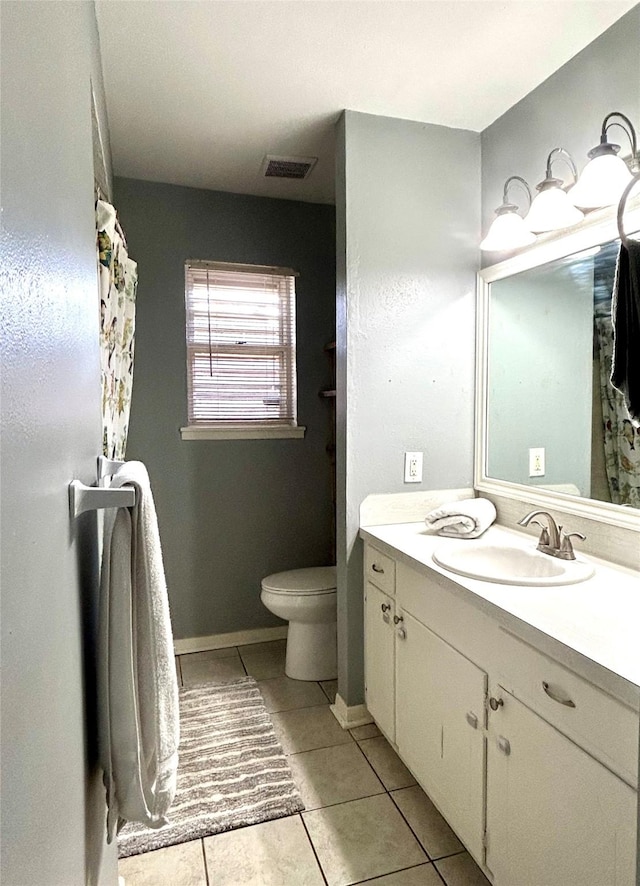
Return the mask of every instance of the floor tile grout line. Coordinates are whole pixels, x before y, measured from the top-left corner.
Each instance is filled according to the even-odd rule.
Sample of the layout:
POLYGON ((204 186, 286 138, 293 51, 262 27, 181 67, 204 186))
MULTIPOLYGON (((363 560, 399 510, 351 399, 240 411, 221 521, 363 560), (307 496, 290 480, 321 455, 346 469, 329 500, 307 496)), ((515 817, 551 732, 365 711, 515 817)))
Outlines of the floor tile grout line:
POLYGON ((389 790, 371 762, 368 758, 361 746, 360 741, 351 736, 367 764, 368 764, 376 778, 377 778, 383 788, 385 792, 389 793, 389 790))
MULTIPOLYGON (((358 740, 354 738, 355 742, 363 756, 382 785, 385 791, 390 794, 391 790, 400 790, 404 788, 387 788, 383 780, 365 753, 361 746, 362 742, 371 739, 358 740)), ((415 785, 409 785, 405 787, 412 787, 415 785)), ((384 736, 376 736, 375 738, 381 737, 384 738, 384 736)))
MULTIPOLYGON (((307 710, 313 707, 328 707, 328 704, 317 705, 313 704, 308 704, 297 707, 291 708, 286 708, 281 710, 267 711, 268 713, 273 714, 289 713, 293 711, 302 710, 307 710)), ((259 687, 259 681, 258 683, 258 689, 259 687)))
POLYGON ((437 867, 434 861, 433 863, 433 867, 436 872, 436 873, 444 885, 444 886, 448 886, 447 881, 445 880, 443 875, 437 867))
POLYGON ((299 817, 301 821, 314 856, 324 882, 325 886, 328 886, 328 881, 318 855, 314 844, 308 829, 302 813, 299 813, 299 817))
POLYGON ((381 796, 386 793, 384 789, 382 791, 372 794, 366 794, 362 796, 346 800, 343 800, 321 806, 315 806, 311 808, 306 808, 305 806, 304 812, 314 812, 321 811, 350 803, 381 796))
MULTIPOLYGON (((360 741, 355 741, 359 748, 365 759, 382 785, 385 791, 389 796, 391 800, 420 846, 425 853, 429 862, 433 863, 437 860, 450 857, 454 855, 461 854, 466 851, 464 848, 458 852, 439 857, 438 859, 433 858, 418 836, 401 809, 393 796, 393 792, 408 789, 416 786, 423 790, 417 782, 413 785, 409 785, 404 787, 391 788, 387 788, 382 780, 362 749, 360 741)), ((361 741, 366 741, 370 739, 365 739, 361 741)))
POLYGON ((203 857, 205 876, 206 886, 210 886, 210 882, 209 878, 205 847, 203 838, 200 838, 200 840, 203 857))
MULTIPOLYGON (((283 747, 285 757, 289 757, 294 756, 311 751, 318 750, 326 750, 331 748, 345 746, 349 744, 346 742, 341 742, 338 744, 323 745, 319 747, 305 748, 307 749, 299 750, 289 752, 283 747)), ((278 735, 281 744, 283 743, 278 735)))
MULTIPOLYGON (((388 791, 390 798, 398 812, 409 828, 414 837, 426 855, 428 860, 433 863, 434 860, 427 849, 419 838, 414 829, 411 825, 400 807, 396 802, 390 790, 388 791)), ((406 790, 401 788, 395 790, 406 790)))
MULTIPOLYGON (((374 882, 381 877, 391 876, 402 872, 428 865, 435 867, 432 861, 424 861, 417 864, 401 868, 381 875, 379 874, 364 880, 357 881, 357 882, 349 886, 361 886, 364 884, 374 882)), ((442 876, 439 871, 436 872, 442 880, 442 876)))

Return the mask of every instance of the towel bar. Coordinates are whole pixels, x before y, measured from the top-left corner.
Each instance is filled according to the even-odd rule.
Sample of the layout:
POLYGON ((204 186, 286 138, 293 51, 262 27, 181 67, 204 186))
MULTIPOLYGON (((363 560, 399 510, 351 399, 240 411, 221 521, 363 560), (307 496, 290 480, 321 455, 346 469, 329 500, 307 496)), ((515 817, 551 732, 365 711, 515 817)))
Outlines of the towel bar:
MULTIPOLYGON (((69 501, 71 514, 74 518, 84 512, 91 510, 124 507, 134 507, 136 502, 135 489, 128 487, 111 488, 106 486, 89 487, 78 480, 73 480, 69 486, 69 501)), ((99 483, 106 476, 115 472, 124 462, 115 462, 99 457, 98 462, 98 472, 100 476, 99 483)))
POLYGON ((89 487, 77 480, 73 480, 69 486, 69 494, 71 515, 75 517, 84 512, 90 510, 124 507, 133 507, 135 503, 135 488, 119 488, 89 487))
POLYGON ((103 456, 99 456, 97 460, 98 466, 98 479, 101 480, 106 477, 111 475, 116 472, 118 468, 124 465, 124 461, 109 459, 103 456))

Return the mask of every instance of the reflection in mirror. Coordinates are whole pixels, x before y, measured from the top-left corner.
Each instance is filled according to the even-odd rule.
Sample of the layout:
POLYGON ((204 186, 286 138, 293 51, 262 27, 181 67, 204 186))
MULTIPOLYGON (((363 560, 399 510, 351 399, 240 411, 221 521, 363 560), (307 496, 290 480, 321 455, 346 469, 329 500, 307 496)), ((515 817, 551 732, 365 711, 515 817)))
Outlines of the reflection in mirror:
POLYGON ((622 396, 610 384, 613 337, 611 301, 619 243, 615 241, 495 281, 490 284, 487 355, 487 378, 486 473, 487 477, 601 501, 640 508, 640 430, 632 425, 622 396))

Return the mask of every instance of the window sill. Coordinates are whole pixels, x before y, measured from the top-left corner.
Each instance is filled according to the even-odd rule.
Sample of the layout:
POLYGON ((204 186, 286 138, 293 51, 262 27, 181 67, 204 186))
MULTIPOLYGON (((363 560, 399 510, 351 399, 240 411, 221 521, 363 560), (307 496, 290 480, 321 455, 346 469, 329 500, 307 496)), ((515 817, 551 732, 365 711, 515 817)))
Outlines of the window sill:
POLYGON ((180 427, 181 440, 227 440, 250 439, 280 439, 303 438, 307 427, 301 426, 244 426, 231 427, 195 426, 180 427))

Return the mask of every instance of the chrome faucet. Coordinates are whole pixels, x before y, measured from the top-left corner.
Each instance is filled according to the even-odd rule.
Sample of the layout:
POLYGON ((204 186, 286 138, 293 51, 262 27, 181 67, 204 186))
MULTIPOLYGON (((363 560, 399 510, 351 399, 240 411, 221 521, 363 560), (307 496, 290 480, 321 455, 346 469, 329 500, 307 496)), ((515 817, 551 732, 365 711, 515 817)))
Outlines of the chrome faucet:
POLYGON ((553 518, 548 512, 541 510, 533 510, 518 521, 518 525, 526 527, 532 522, 542 529, 539 539, 537 549, 551 556, 567 560, 575 560, 575 555, 571 538, 577 537, 584 541, 587 537, 578 532, 563 534, 563 526, 558 526, 553 518), (547 526, 532 518, 538 516, 543 516, 547 518, 547 526))

